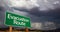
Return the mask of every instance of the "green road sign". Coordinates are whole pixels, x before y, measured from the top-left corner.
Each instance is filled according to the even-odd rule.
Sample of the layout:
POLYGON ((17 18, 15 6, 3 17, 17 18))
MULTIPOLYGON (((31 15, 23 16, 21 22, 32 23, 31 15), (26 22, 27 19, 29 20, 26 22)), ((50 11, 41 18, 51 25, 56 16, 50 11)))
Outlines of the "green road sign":
POLYGON ((10 26, 14 26, 25 27, 31 27, 30 20, 31 19, 24 16, 19 15, 14 13, 8 12, 6 10, 5 22, 6 25, 10 26))

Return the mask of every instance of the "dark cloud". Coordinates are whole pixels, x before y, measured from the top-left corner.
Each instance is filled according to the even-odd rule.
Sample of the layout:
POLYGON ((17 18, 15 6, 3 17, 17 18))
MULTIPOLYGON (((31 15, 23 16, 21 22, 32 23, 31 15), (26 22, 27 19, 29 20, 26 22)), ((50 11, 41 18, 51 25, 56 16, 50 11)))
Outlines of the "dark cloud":
MULTIPOLYGON (((53 22, 55 25, 56 28, 60 28, 60 26, 59 25, 60 23, 59 21, 60 21, 60 11, 59 10, 60 10, 60 8, 59 9, 49 10, 47 13, 46 11, 44 12, 44 11, 39 11, 39 8, 35 7, 29 11, 28 10, 25 10, 25 12, 28 12, 29 14, 25 16, 29 16, 31 19, 32 22, 39 22, 39 23, 44 23, 48 21, 48 22, 53 22)), ((48 29, 52 27, 47 26, 46 28, 48 29)), ((44 28, 45 26, 43 26, 43 28, 40 29, 44 30, 45 28, 44 28)), ((20 9, 16 9, 20 11, 20 9)), ((23 13, 24 9, 22 10, 23 13)), ((43 25, 45 25, 43 24, 43 25)), ((52 25, 54 27, 54 26, 52 25)), ((55 28, 54 29, 55 29, 55 28)))
MULTIPOLYGON (((8 4, 7 5, 6 4, 2 6, 2 5, 0 5, 1 7, 0 7, 0 22, 1 24, 0 25, 1 27, 5 27, 5 25, 4 25, 4 20, 5 20, 5 12, 6 10, 12 11, 16 13, 21 14, 21 15, 24 15, 31 18, 31 21, 32 23, 41 23, 42 26, 38 26, 39 28, 38 29, 42 29, 43 30, 47 29, 47 30, 51 28, 51 29, 53 28, 54 30, 55 28, 60 28, 60 7, 57 8, 57 6, 60 6, 60 4, 58 4, 56 5, 56 4, 54 4, 55 5, 54 7, 55 7, 55 9, 50 9, 51 7, 49 8, 49 6, 48 5, 47 6, 45 2, 42 2, 42 4, 39 1, 40 5, 42 5, 41 7, 34 7, 32 9, 27 9, 27 8, 20 8, 20 7, 8 7, 8 4), (41 8, 43 9, 42 6, 45 8, 46 7, 48 8, 48 10, 45 10, 43 11, 43 10, 40 10, 41 8), (52 23, 52 26, 50 25, 52 23), (50 23, 49 25, 48 23, 50 23), (48 25, 46 26, 46 25, 48 25), (45 3, 45 4, 44 4, 45 3), (56 6, 56 7, 55 6, 56 6), (53 28, 54 27, 54 28, 53 28)), ((33 26, 33 28, 37 28, 37 26, 35 27, 35 25, 33 26)), ((53 0, 54 1, 54 0, 53 0)), ((0 3, 1 4, 1 3, 0 3)), ((48 3, 49 4, 49 3, 48 3)), ((51 5, 51 4, 50 5, 51 5)), ((37 25, 37 24, 36 24, 37 25)), ((39 25, 39 24, 38 25, 39 25)))

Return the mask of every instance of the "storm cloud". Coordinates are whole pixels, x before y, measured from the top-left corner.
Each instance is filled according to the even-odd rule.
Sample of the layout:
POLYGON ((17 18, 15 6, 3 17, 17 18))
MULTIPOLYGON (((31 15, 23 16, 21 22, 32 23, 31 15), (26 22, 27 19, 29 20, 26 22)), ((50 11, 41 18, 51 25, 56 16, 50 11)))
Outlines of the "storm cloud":
POLYGON ((1 6, 0 4, 0 26, 2 27, 6 26, 5 27, 7 26, 4 25, 5 13, 6 10, 13 11, 15 13, 26 16, 26 17, 30 17, 32 26, 32 29, 37 29, 46 30, 50 30, 60 28, 60 3, 59 5, 60 1, 60 0, 37 0, 39 1, 35 0, 23 0, 25 1, 21 0, 17 1, 19 0, 9 0, 3 1, 5 0, 0 0, 1 4, 0 2, 1 6), (7 2, 8 2, 8 3, 7 4, 7 2), (22 5, 22 3, 23 3, 23 4, 22 5), (38 27, 39 27, 39 28, 38 29, 38 27))

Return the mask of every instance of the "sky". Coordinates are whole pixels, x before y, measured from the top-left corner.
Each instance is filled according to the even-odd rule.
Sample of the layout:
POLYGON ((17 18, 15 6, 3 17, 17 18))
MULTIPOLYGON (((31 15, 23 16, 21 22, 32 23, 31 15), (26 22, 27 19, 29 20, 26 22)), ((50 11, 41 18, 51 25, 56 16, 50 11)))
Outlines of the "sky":
POLYGON ((47 30, 51 30, 55 29, 60 28, 60 3, 59 5, 60 1, 60 0, 37 0, 39 1, 35 0, 5 0, 7 1, 3 0, 0 0, 1 4, 0 2, 1 6, 0 4, 0 25, 1 29, 2 27, 6 28, 8 26, 4 25, 5 13, 5 11, 8 10, 21 15, 25 16, 30 17, 31 21, 32 28, 30 29, 36 29, 47 30))

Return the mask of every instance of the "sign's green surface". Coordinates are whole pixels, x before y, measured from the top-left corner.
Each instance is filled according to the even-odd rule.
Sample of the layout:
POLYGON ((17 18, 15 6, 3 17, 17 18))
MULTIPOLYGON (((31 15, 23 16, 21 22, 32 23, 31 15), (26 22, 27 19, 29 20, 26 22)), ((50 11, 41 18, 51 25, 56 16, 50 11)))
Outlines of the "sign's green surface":
POLYGON ((26 27, 31 27, 30 20, 31 19, 20 15, 14 14, 16 13, 6 12, 5 20, 5 24, 9 26, 15 26, 26 27))

